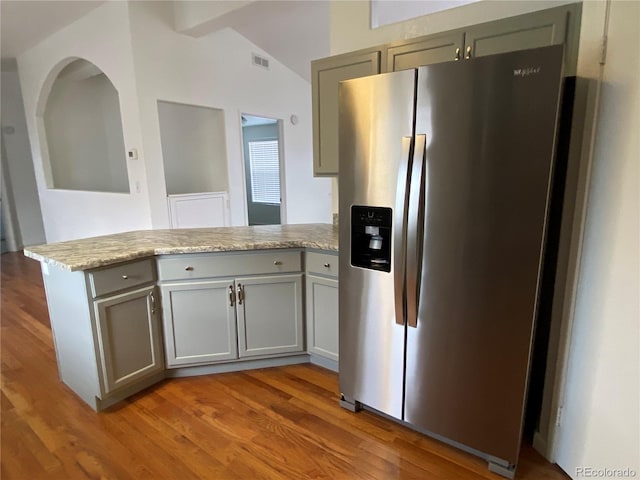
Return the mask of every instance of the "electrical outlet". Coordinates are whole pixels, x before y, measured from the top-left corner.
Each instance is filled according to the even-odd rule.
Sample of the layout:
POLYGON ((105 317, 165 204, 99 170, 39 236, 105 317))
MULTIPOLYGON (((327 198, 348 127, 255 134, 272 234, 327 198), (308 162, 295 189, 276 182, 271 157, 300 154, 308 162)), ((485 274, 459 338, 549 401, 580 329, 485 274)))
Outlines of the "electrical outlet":
POLYGON ((138 156, 137 149, 132 149, 128 151, 127 156, 129 160, 137 160, 138 158, 138 156))

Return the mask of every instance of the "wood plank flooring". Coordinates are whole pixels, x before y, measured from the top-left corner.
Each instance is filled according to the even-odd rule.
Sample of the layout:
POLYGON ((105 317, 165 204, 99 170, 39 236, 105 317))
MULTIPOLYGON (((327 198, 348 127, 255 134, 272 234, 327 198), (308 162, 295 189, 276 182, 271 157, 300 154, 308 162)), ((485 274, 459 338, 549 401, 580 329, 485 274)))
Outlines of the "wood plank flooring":
MULTIPOLYGON (((488 472, 485 462, 369 412, 353 414, 337 406, 337 375, 319 367, 304 365, 168 380, 146 390, 100 414, 96 414, 59 381, 39 264, 15 253, 1 255, 1 479, 155 479, 364 479, 368 480, 407 479, 464 480, 502 478, 488 472)), ((523 446, 517 478, 523 480, 563 480, 568 478, 560 469, 546 461, 528 446, 523 446)))

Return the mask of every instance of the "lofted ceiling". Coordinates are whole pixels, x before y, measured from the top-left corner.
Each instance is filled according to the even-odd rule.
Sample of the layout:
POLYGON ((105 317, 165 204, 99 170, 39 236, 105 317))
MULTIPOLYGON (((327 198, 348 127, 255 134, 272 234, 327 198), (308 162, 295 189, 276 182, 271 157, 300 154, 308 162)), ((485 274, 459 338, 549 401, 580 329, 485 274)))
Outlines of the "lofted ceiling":
MULTIPOLYGON (((215 18, 205 18, 200 22, 195 17, 195 22, 199 27, 190 32, 182 32, 197 37, 209 34, 221 28, 232 28, 277 60, 308 81, 310 77, 310 60, 329 56, 329 0, 308 1, 302 0, 288 0, 228 1, 208 0, 196 2, 176 0, 173 7, 176 12, 190 3, 195 4, 195 14, 199 9, 204 13, 208 11, 221 11, 215 18)), ((105 0, 0 0, 0 51, 3 59, 13 58, 44 40, 50 35, 72 23, 102 4, 105 0)))
POLYGON ((0 0, 0 49, 2 58, 13 58, 39 43, 52 34, 77 20, 102 4, 103 0, 80 1, 64 0, 45 1, 33 0, 0 0))

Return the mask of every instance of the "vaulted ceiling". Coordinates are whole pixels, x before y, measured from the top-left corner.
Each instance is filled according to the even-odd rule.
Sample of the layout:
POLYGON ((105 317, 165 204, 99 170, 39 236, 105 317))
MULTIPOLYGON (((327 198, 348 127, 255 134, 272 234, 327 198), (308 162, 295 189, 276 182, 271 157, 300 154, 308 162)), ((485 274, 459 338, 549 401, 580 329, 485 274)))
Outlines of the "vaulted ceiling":
MULTIPOLYGON (((207 2, 210 7, 208 12, 204 1, 194 2, 180 0, 175 2, 174 9, 178 15, 180 10, 193 6, 196 16, 201 8, 204 16, 193 23, 196 27, 182 33, 200 37, 226 27, 232 28, 277 60, 307 80, 310 78, 309 64, 311 60, 329 55, 329 0, 308 1, 274 0, 240 1, 235 2, 212 0, 207 2), (218 9, 217 15, 210 13, 218 9)), ((0 46, 3 59, 15 57, 44 40, 50 35, 72 23, 105 2, 100 0, 50 0, 46 1, 2 0, 0 4, 0 46)))

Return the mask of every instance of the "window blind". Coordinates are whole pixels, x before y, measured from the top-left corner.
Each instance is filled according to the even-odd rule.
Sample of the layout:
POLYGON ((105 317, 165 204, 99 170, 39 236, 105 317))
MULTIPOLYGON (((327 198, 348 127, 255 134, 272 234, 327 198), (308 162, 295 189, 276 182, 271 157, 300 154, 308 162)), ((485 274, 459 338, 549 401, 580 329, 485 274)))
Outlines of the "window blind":
POLYGON ((279 163, 278 140, 268 140, 266 141, 252 141, 248 142, 251 173, 250 177, 251 181, 251 191, 252 201, 256 203, 280 204, 280 182, 279 163))

